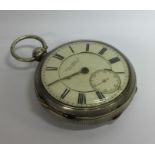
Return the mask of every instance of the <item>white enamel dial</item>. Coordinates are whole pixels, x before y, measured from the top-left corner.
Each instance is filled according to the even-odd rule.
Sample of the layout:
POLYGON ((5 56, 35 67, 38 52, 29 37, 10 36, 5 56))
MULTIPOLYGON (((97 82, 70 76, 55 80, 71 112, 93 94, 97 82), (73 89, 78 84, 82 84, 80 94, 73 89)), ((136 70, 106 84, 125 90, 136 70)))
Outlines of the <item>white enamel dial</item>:
POLYGON ((75 41, 61 46, 56 49, 47 57, 42 66, 41 73, 41 79, 44 87, 51 96, 62 103, 65 104, 76 107, 92 107, 107 103, 108 102, 113 100, 117 97, 123 92, 127 85, 129 80, 129 71, 128 66, 124 58, 117 50, 110 46, 106 44, 100 42, 90 41, 75 41))

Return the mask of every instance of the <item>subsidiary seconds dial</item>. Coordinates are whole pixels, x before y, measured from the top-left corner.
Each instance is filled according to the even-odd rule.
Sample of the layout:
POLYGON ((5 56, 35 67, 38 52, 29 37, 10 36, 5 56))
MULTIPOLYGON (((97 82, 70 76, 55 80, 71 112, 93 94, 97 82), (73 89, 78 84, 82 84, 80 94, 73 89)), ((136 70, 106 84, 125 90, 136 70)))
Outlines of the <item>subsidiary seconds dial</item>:
POLYGON ((99 91, 104 93, 105 94, 112 93, 119 89, 121 82, 120 77, 117 75, 118 74, 109 69, 104 69, 106 70, 98 70, 91 75, 90 80, 90 84, 95 90, 99 90, 99 91))

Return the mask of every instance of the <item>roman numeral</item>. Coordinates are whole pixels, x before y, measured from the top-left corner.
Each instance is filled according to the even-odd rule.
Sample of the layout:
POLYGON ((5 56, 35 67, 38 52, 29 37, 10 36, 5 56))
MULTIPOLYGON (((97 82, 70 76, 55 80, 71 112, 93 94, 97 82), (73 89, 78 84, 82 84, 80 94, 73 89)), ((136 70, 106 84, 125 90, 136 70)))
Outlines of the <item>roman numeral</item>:
POLYGON ((86 44, 86 52, 90 51, 89 50, 89 44, 86 44))
POLYGON ((56 67, 46 67, 46 69, 47 71, 52 70, 58 70, 58 68, 56 67))
POLYGON ((107 50, 107 48, 102 48, 100 52, 97 54, 103 55, 107 50))
POLYGON ((70 49, 72 53, 75 53, 71 46, 69 46, 69 50, 70 49))
POLYGON ((84 94, 83 93, 79 93, 78 98, 78 104, 86 104, 86 98, 84 94))
POLYGON ((102 92, 96 91, 96 95, 97 95, 99 99, 101 99, 105 98, 105 97, 102 92))
POLYGON ((116 63, 116 62, 120 61, 120 58, 116 57, 113 58, 108 61, 112 64, 116 63))
POLYGON ((63 60, 64 58, 64 57, 58 54, 56 54, 52 57, 59 59, 59 60, 63 60))
POLYGON ((63 93, 62 92, 61 97, 63 100, 70 91, 69 89, 65 89, 63 93))

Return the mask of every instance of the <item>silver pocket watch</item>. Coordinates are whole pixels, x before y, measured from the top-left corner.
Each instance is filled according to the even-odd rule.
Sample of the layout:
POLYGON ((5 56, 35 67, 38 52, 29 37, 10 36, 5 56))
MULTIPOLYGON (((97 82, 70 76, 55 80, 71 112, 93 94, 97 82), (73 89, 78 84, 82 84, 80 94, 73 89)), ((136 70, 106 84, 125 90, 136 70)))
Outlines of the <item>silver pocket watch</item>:
POLYGON ((93 121, 102 121, 112 120, 116 118, 123 112, 130 102, 134 96, 137 90, 136 83, 136 77, 134 69, 132 65, 128 59, 118 50, 112 46, 106 43, 98 41, 90 40, 79 40, 66 43, 48 52, 47 51, 47 46, 44 40, 38 36, 34 35, 26 35, 16 39, 11 46, 11 53, 14 58, 20 61, 27 62, 38 61, 39 63, 35 75, 35 85, 36 93, 41 103, 45 108, 58 115, 66 118, 74 120, 93 121), (32 58, 25 58, 20 56, 16 54, 16 44, 25 39, 35 39, 41 42, 42 46, 35 49, 32 54, 32 58))

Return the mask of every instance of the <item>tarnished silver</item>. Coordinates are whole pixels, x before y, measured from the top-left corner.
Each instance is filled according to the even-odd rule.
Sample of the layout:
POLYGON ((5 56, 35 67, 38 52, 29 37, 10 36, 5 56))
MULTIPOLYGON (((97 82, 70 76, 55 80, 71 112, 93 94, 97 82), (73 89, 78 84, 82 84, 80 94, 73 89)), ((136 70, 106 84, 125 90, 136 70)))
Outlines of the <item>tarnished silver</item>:
POLYGON ((26 62, 31 62, 37 60, 37 61, 40 60, 41 55, 45 54, 47 51, 48 46, 47 45, 45 41, 40 37, 35 35, 23 35, 25 36, 18 37, 11 45, 11 46, 10 50, 13 57, 19 61, 26 62), (37 47, 32 53, 32 57, 26 58, 27 57, 22 57, 17 54, 16 53, 16 45, 21 41, 26 39, 34 39, 39 41, 40 43, 41 41, 42 47, 37 47))
MULTIPOLYGON (((34 35, 26 35, 16 39, 12 44, 11 47, 11 53, 15 59, 19 60, 20 61, 29 62, 37 60, 38 61, 39 60, 40 62, 36 70, 35 77, 35 85, 36 93, 41 102, 41 105, 53 113, 66 118, 76 120, 93 121, 97 122, 100 121, 104 121, 111 120, 116 118, 124 111, 131 101, 135 94, 137 90, 136 76, 135 71, 132 65, 128 59, 118 50, 112 46, 108 44, 103 42, 95 41, 94 42, 98 43, 102 43, 114 49, 126 60, 129 70, 129 80, 128 84, 126 88, 118 97, 111 101, 105 104, 99 105, 101 106, 91 107, 75 107, 67 105, 51 96, 47 91, 43 85, 41 78, 41 71, 44 63, 50 54, 54 52, 57 49, 63 46, 74 42, 70 42, 62 45, 47 53, 46 54, 47 46, 45 42, 42 38, 34 35), (30 58, 24 58, 17 55, 15 51, 15 47, 18 42, 28 38, 35 39, 41 42, 43 47, 36 48, 33 52, 32 57, 30 58)), ((94 41, 92 40, 79 40, 82 41, 94 41)))
POLYGON ((93 107, 83 107, 75 107, 67 105, 61 102, 50 95, 49 94, 43 85, 42 81, 41 80, 41 70, 43 65, 45 61, 51 53, 52 53, 57 49, 63 46, 69 44, 74 42, 69 42, 60 46, 49 52, 43 58, 39 64, 35 75, 35 83, 36 93, 41 102, 42 106, 49 110, 50 112, 55 113, 61 116, 65 117, 69 119, 80 120, 84 120, 88 122, 101 122, 115 119, 116 118, 125 110, 133 98, 137 90, 136 77, 136 75, 133 67, 129 60, 118 50, 112 46, 106 43, 98 41, 90 40, 76 40, 79 41, 93 41, 98 43, 102 43, 109 46, 114 49, 123 56, 126 61, 127 62, 130 74, 129 75, 129 80, 128 84, 126 88, 118 97, 111 101, 105 104, 98 106, 91 108, 93 107))

